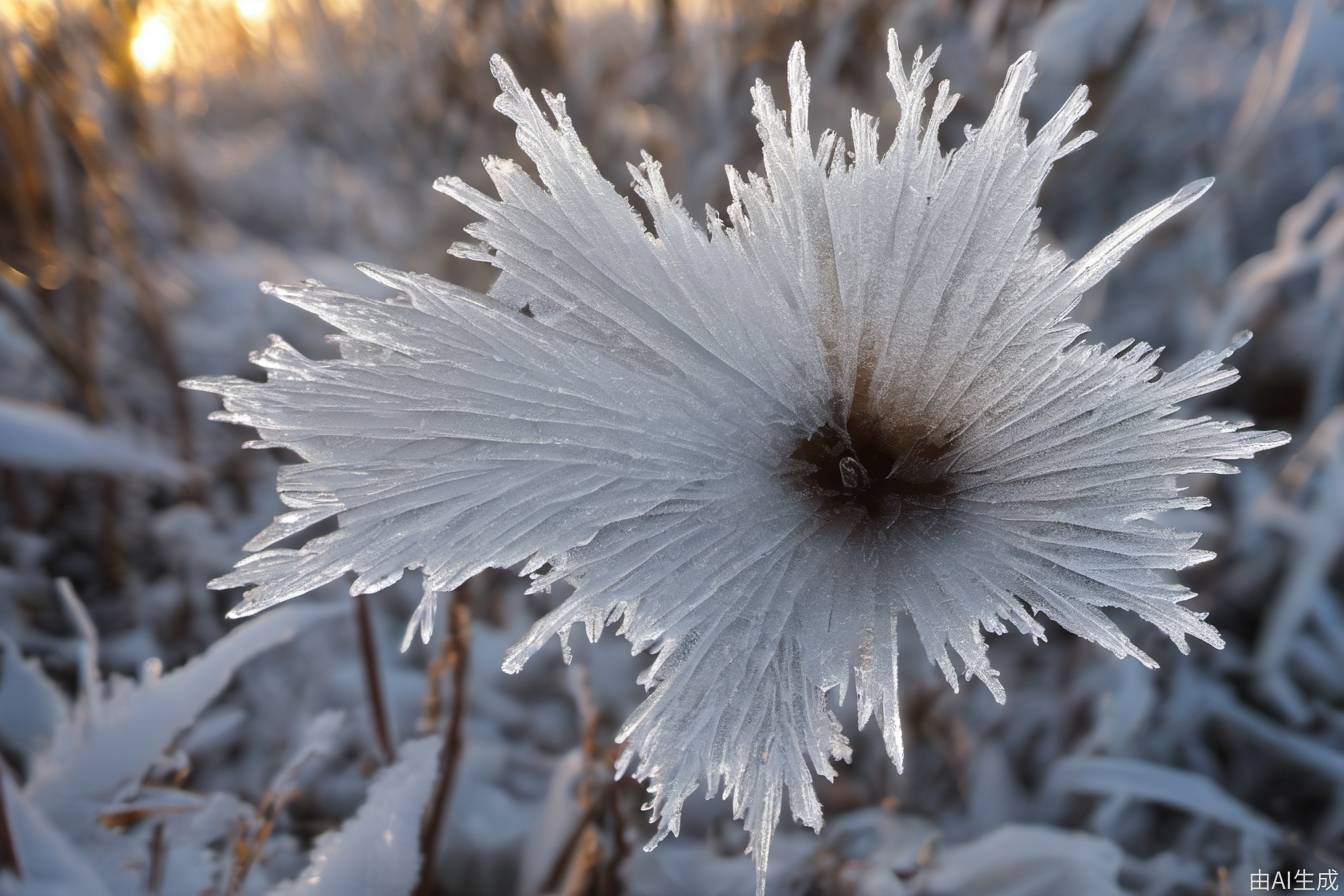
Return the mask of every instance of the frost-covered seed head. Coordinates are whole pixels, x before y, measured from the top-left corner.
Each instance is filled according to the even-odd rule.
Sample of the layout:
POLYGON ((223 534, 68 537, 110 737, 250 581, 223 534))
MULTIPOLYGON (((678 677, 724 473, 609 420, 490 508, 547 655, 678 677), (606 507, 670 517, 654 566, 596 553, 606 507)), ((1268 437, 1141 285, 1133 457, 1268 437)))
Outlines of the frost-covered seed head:
POLYGON ((800 492, 813 501, 819 513, 832 515, 838 521, 857 514, 865 527, 888 529, 904 516, 909 519, 922 512, 945 510, 955 502, 955 480, 949 465, 955 453, 955 441, 949 437, 905 427, 897 429, 853 418, 828 422, 801 439, 788 457, 788 474, 800 492))
POLYGON ((630 170, 654 232, 599 173, 570 123, 562 97, 543 94, 549 117, 497 58, 498 110, 512 119, 541 183, 510 160, 486 160, 498 199, 449 178, 436 185, 480 216, 454 252, 500 270, 487 295, 421 275, 363 266, 393 296, 367 299, 314 284, 264 287, 337 327, 341 359, 313 361, 278 339, 256 357, 268 380, 208 379, 188 384, 223 395, 225 419, 257 428, 257 446, 288 446, 304 461, 281 472, 278 490, 289 509, 247 546, 253 553, 214 586, 250 586, 233 615, 251 614, 354 572, 353 593, 376 592, 419 568, 426 594, 406 633, 429 638, 437 596, 487 567, 521 566, 537 591, 567 581, 575 591, 509 652, 504 668, 514 672, 544 643, 581 622, 594 640, 607 623, 655 659, 642 681, 652 691, 618 735, 650 789, 660 837, 678 830, 682 803, 701 785, 724 794, 747 825, 762 890, 769 846, 786 795, 795 819, 817 828, 823 819, 812 781, 850 751, 827 697, 854 691, 860 725, 876 718, 892 760, 901 765, 897 634, 913 632, 954 689, 963 674, 1004 700, 983 633, 1045 635, 1038 614, 1115 652, 1153 665, 1102 610, 1124 609, 1159 627, 1184 651, 1188 635, 1220 646, 1216 631, 1181 604, 1192 594, 1168 574, 1211 556, 1154 520, 1162 511, 1206 505, 1177 486, 1180 474, 1236 472, 1229 464, 1288 438, 1210 419, 1173 417, 1181 402, 1235 381, 1224 351, 1205 353, 1164 374, 1147 344, 1091 344, 1067 314, 1142 236, 1199 198, 1211 182, 1196 182, 1139 214, 1075 262, 1037 239, 1037 195, 1050 166, 1093 136, 1069 134, 1089 105, 1081 87, 1029 141, 1019 105, 1034 76, 1031 54, 1013 64, 987 121, 954 153, 943 153, 936 135, 956 100, 943 82, 928 102, 936 52, 906 66, 891 34, 889 77, 902 113, 885 148, 876 119, 854 112, 850 139, 808 132, 809 85, 800 45, 789 58, 790 111, 778 110, 768 86, 753 89, 765 174, 728 173, 733 202, 699 226, 668 191, 652 158, 630 170), (272 546, 334 516, 338 528, 292 549, 272 546))

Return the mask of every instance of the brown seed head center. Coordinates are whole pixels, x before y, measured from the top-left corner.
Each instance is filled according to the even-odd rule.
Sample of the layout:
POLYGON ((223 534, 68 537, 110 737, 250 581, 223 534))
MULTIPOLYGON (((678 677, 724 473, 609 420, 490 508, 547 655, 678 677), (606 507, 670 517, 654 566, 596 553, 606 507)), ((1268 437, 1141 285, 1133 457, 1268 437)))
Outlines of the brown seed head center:
POLYGON ((946 440, 930 437, 921 428, 874 425, 851 418, 843 427, 828 423, 800 440, 789 457, 796 462, 797 484, 831 510, 857 509, 873 519, 896 518, 908 507, 938 508, 950 501, 954 484, 945 466, 953 446, 946 440))

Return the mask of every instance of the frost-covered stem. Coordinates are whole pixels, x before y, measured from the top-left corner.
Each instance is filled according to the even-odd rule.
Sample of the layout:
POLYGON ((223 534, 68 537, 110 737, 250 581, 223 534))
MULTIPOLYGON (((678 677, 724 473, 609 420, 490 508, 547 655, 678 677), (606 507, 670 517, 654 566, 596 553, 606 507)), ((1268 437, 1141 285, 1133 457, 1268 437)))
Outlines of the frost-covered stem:
POLYGON ((62 577, 55 580, 55 588, 64 612, 81 640, 78 650, 78 670, 80 691, 87 703, 89 712, 96 715, 100 710, 102 691, 98 660, 99 650, 99 640, 97 631, 86 608, 68 579, 62 577))
POLYGON ((454 590, 450 605, 447 636, 450 647, 448 658, 453 684, 449 716, 438 761, 434 791, 427 807, 420 838, 422 861, 419 880, 414 891, 415 896, 431 896, 433 889, 435 857, 441 829, 451 795, 452 785, 462 746, 462 726, 466 703, 466 680, 470 643, 471 616, 467 588, 463 586, 454 590))
POLYGON ((374 732, 385 761, 390 764, 396 760, 395 744, 385 706, 379 660, 371 615, 365 597, 354 596, 356 626, 359 634, 361 660, 364 672, 366 691, 370 706, 370 715, 374 732))

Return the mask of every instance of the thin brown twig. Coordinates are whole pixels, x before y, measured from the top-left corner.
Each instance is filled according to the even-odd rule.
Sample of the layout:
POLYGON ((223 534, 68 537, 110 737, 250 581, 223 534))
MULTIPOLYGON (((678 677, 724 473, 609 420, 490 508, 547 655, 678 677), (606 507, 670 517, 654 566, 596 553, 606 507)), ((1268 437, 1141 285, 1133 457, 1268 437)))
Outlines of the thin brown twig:
POLYGON ((573 852, 572 860, 569 864, 564 882, 559 891, 559 896, 603 896, 600 889, 598 876, 603 852, 600 833, 596 824, 590 824, 582 828, 580 838, 573 852))
POLYGON ((354 596, 356 626, 358 631, 361 661, 363 667, 367 696, 370 707, 370 716, 375 735, 386 763, 392 763, 396 757, 395 741, 386 709, 377 644, 370 610, 364 596, 354 596))
POLYGON ((576 837, 570 850, 560 893, 564 896, 576 896, 593 890, 598 881, 603 850, 599 834, 601 816, 606 804, 603 793, 595 793, 600 750, 598 742, 599 713, 591 688, 590 670, 585 662, 568 666, 569 678, 576 706, 582 721, 581 746, 583 757, 583 766, 577 794, 582 813, 589 821, 578 828, 576 837))
POLYGON ((620 782, 611 779, 611 772, 619 752, 618 748, 603 749, 598 737, 600 715, 591 688, 590 669, 582 664, 569 667, 569 678, 581 724, 580 746, 583 757, 583 767, 577 793, 580 813, 548 869, 539 891, 543 894, 554 893, 589 892, 606 896, 619 896, 622 889, 618 868, 628 856, 629 850, 620 803, 620 782), (605 862, 602 832, 609 818, 611 826, 611 848, 605 862))
POLYGON ((448 722, 442 742, 434 788, 421 829, 420 842, 422 861, 418 883, 413 891, 414 896, 431 896, 434 891, 435 858, 442 826, 451 797, 452 786, 462 747, 462 724, 465 713, 467 667, 469 658, 471 615, 466 585, 455 590, 450 604, 447 636, 450 644, 449 662, 453 684, 448 722))
POLYGON ((238 896, 243 892, 244 884, 252 867, 261 858, 266 845, 273 835, 282 814, 290 804, 300 796, 299 777, 300 771, 314 756, 315 752, 301 752, 284 767, 262 796, 254 816, 255 825, 243 817, 238 820, 230 850, 233 862, 223 896, 238 896))
POLYGON ((120 530, 122 523, 121 502, 121 487, 119 481, 111 476, 103 476, 101 480, 101 506, 98 527, 99 558, 105 582, 110 589, 117 590, 124 584, 127 573, 127 562, 120 530))
POLYGON ((256 858, 256 852, 269 837, 272 829, 272 822, 268 819, 263 819, 255 832, 245 819, 239 818, 236 824, 236 829, 231 850, 233 860, 228 880, 223 891, 224 896, 238 896, 256 858))
POLYGON ((281 814, 291 801, 299 796, 299 790, 295 787, 283 790, 267 790, 257 808, 255 828, 245 819, 239 819, 231 851, 234 860, 228 882, 224 891, 224 896, 238 896, 243 890, 243 886, 251 869, 260 857, 267 843, 273 835, 281 814))
MULTIPOLYGON (((560 847, 539 889, 540 894, 552 893, 558 888, 581 842, 585 831, 598 817, 602 810, 603 802, 606 795, 604 791, 583 810, 560 847)), ((611 783, 604 786, 611 787, 611 783)))
POLYGON ((620 876, 620 867, 629 856, 630 850, 624 818, 621 809, 621 782, 613 782, 607 792, 607 810, 612 823, 612 851, 604 870, 604 892, 610 896, 621 896, 623 889, 623 883, 620 876))
POLYGON ((444 638, 439 651, 426 667, 426 689, 420 717, 417 724, 417 734, 428 735, 438 730, 445 703, 443 680, 450 672, 453 647, 452 639, 444 638))

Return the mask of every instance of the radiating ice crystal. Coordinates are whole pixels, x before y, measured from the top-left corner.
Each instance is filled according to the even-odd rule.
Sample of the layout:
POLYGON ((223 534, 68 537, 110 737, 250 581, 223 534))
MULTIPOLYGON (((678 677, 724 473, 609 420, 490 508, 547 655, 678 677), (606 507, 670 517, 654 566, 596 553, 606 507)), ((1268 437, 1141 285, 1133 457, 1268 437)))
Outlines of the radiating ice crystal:
MULTIPOLYGON (((423 276, 365 266, 392 298, 351 296, 317 284, 265 287, 339 329, 340 360, 312 361, 278 339, 255 358, 268 380, 202 379, 189 384, 224 396, 224 419, 256 428, 262 445, 292 448, 304 461, 283 471, 277 487, 289 510, 247 546, 253 553, 215 587, 250 586, 234 615, 253 613, 353 572, 353 593, 373 592, 420 568, 431 597, 487 567, 523 566, 539 589, 566 580, 575 593, 535 627, 504 661, 513 672, 548 639, 582 622, 592 638, 613 620, 635 649, 657 653, 643 681, 652 691, 619 734, 650 790, 660 837, 677 831, 683 801, 702 784, 728 797, 749 830, 760 883, 783 801, 803 824, 822 823, 812 774, 830 777, 849 749, 826 695, 853 685, 861 724, 875 717, 894 762, 902 763, 897 687, 897 632, 913 632, 955 689, 959 674, 980 679, 1000 701, 1005 694, 987 657, 984 632, 1044 635, 1037 612, 1117 653, 1153 664, 1102 611, 1131 610, 1185 647, 1188 636, 1221 643, 1166 572, 1206 559, 1193 534, 1165 530, 1151 520, 1162 510, 1203 506, 1176 486, 1179 474, 1235 472, 1228 463, 1287 440, 1240 424, 1172 416, 1181 402, 1233 382, 1224 351, 1204 354, 1162 375, 1147 344, 1093 345, 1066 315, 1142 236, 1197 199, 1211 183, 1198 181, 1136 216, 1076 262, 1037 239, 1037 195, 1051 164, 1093 136, 1069 134, 1089 105, 1081 87, 1030 141, 1019 108, 1034 75, 1030 53, 1013 64, 987 121, 954 153, 943 153, 936 134, 957 100, 942 82, 926 107, 936 52, 905 67, 893 33, 889 77, 902 113, 885 150, 875 118, 854 112, 850 147, 831 131, 814 140, 808 129, 809 83, 799 45, 789 59, 790 111, 779 111, 768 86, 753 89, 765 174, 729 174, 733 203, 701 228, 668 191, 653 159, 631 170, 654 232, 598 172, 556 95, 543 94, 549 117, 497 58, 498 110, 511 118, 541 183, 510 160, 486 160, 498 199, 449 177, 436 185, 480 217, 454 251, 500 269, 488 295, 423 276), (338 528, 293 549, 270 546, 334 516, 338 528)), ((432 598, 411 621, 426 636, 432 623, 432 598)))

